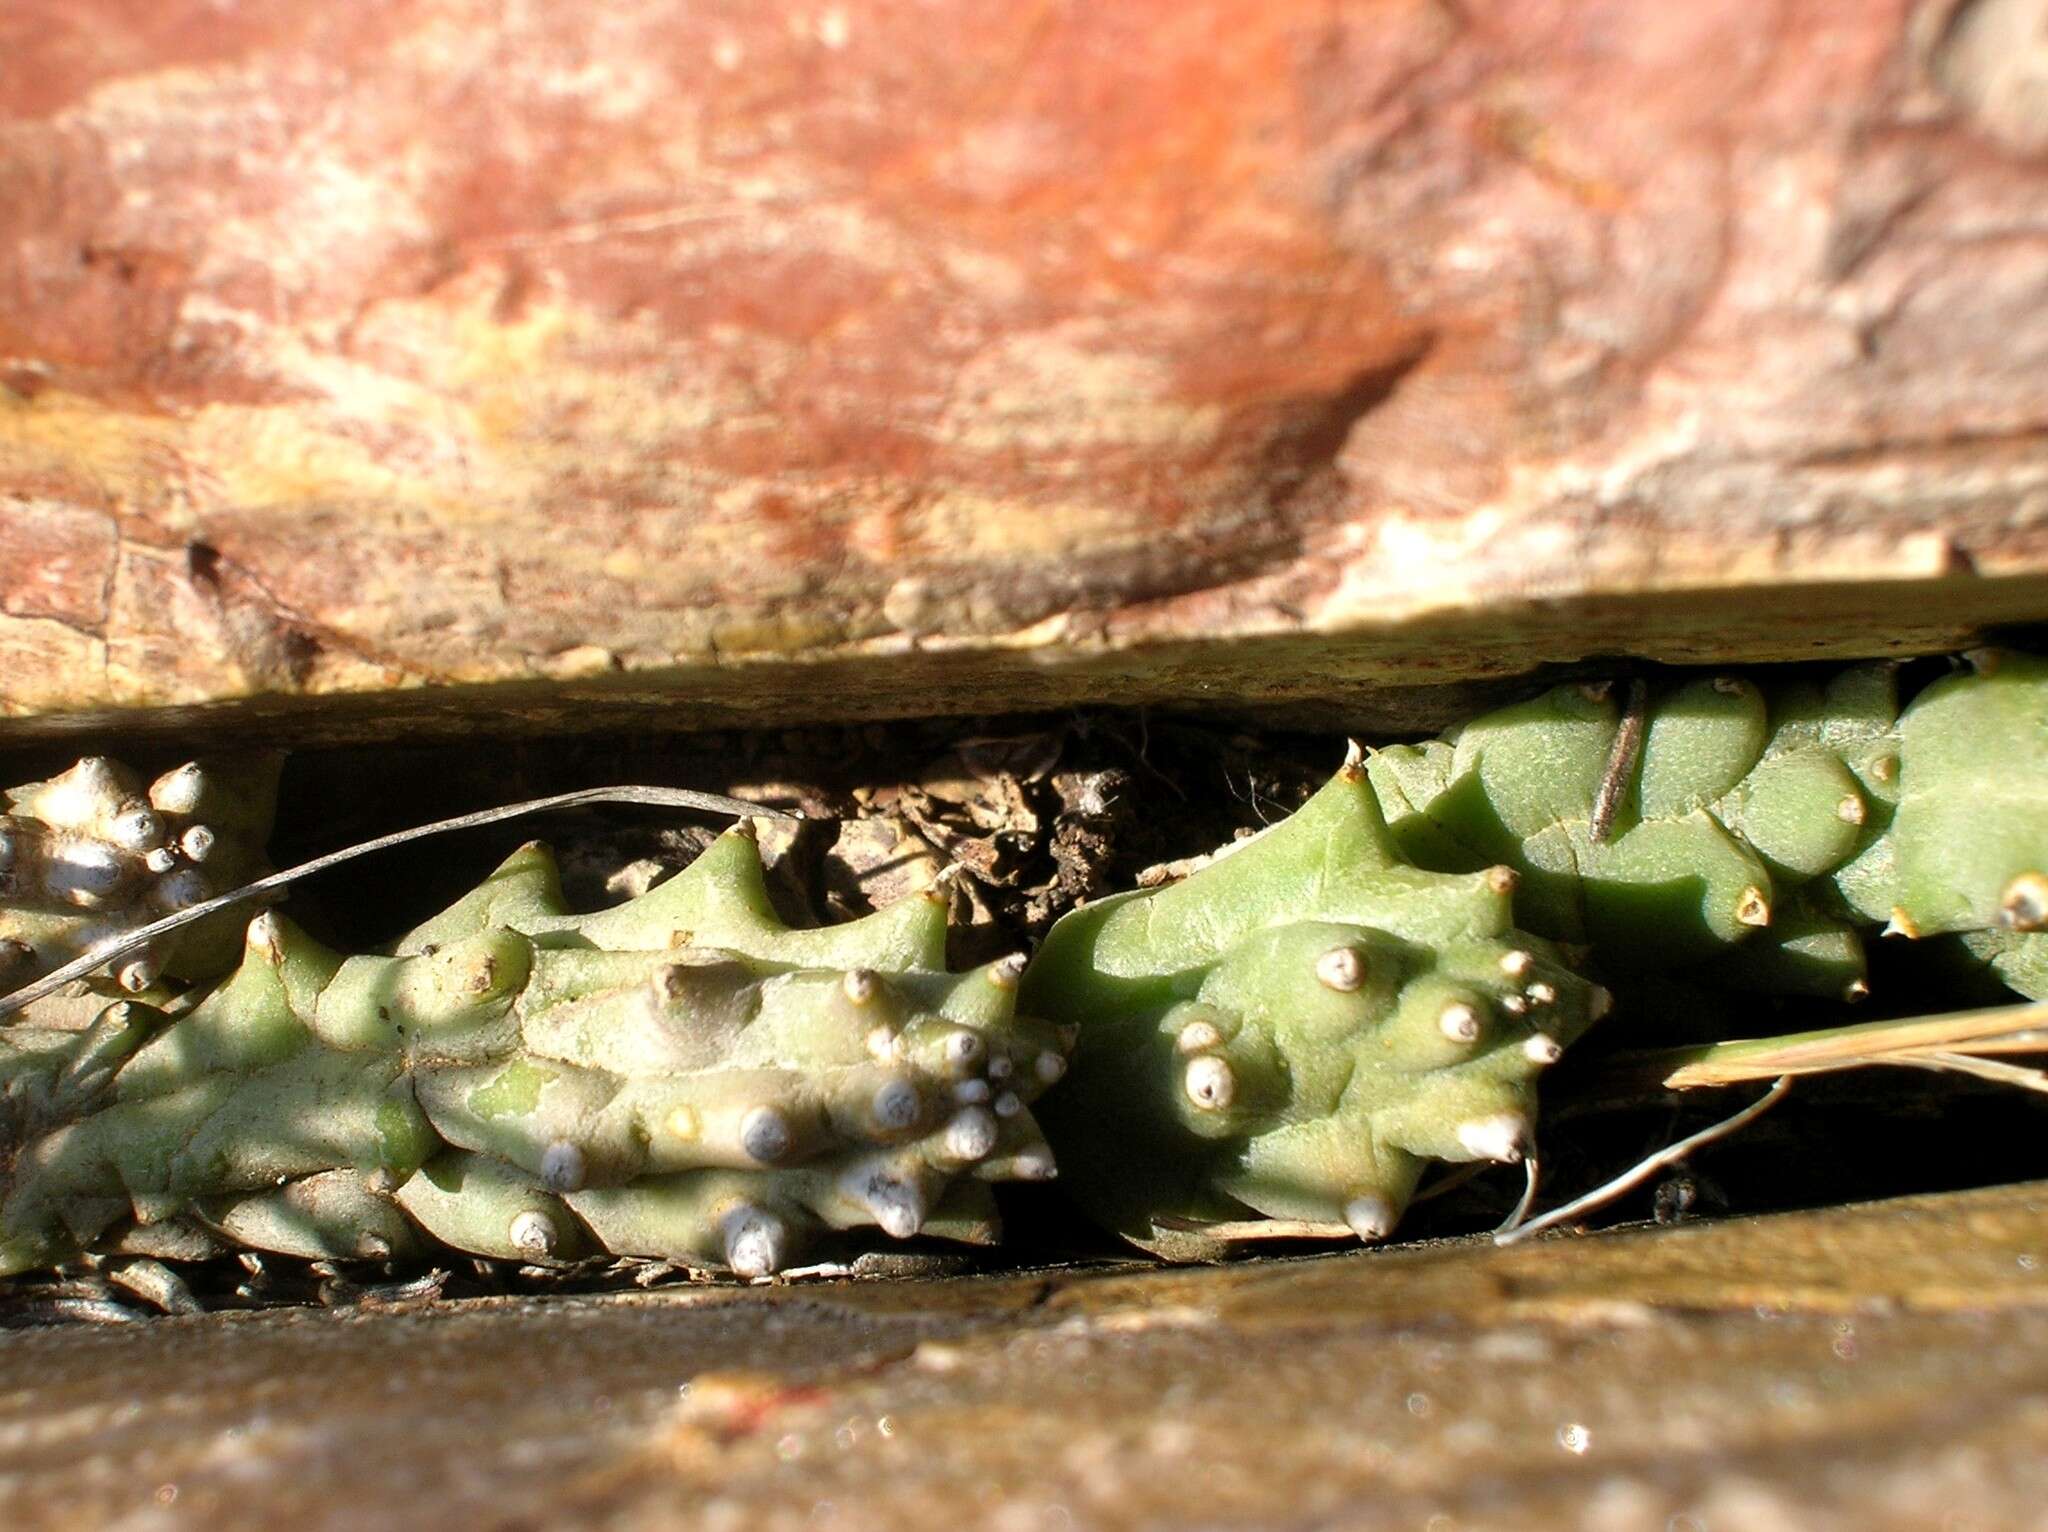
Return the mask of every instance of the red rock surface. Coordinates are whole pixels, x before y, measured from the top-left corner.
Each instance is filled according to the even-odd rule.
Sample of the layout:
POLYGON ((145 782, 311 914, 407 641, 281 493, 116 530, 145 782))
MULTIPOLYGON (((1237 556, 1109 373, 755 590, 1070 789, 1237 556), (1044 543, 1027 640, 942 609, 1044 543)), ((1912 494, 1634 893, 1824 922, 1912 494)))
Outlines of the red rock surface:
POLYGON ((28 715, 488 682, 514 697, 836 712, 929 710, 1009 696, 1311 694, 1419 659, 1456 678, 1606 649, 1759 655, 1951 643, 1981 623, 2048 613, 2048 3, 1246 1, 511 5, 467 1, 12 0, 0 9, 0 714, 28 715), (1286 668, 1203 657, 1265 634, 1297 645, 1286 668), (839 667, 796 688, 743 661, 795 657, 839 667))

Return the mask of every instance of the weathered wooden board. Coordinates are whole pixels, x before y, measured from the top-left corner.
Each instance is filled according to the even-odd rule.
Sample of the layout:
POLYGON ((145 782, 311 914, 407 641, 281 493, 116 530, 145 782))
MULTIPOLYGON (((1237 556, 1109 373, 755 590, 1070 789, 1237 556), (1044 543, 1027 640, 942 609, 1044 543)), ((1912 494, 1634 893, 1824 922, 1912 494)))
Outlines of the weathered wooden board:
POLYGON ((1677 5, 1241 0, 511 6, 473 1, 12 0, 0 10, 0 712, 11 740, 123 723, 189 726, 216 702, 274 732, 375 732, 445 716, 525 722, 872 715, 1076 700, 1308 697, 1504 673, 1595 652, 1766 657, 1947 646, 1987 623, 2048 618, 2048 87, 2043 0, 1677 5))
POLYGON ((1746 1532, 1886 1532, 2038 1526, 2048 1471, 2048 1209, 2039 1185, 1490 1250, 1477 1244, 1132 1274, 1047 1271, 1000 1278, 809 1284, 744 1290, 682 1286, 602 1298, 510 1298, 339 1312, 218 1313, 89 1330, 0 1331, 0 1497, 17 1532, 102 1528, 588 1528, 625 1532, 923 1529, 1245 1529, 1742 1529, 1746 1532))

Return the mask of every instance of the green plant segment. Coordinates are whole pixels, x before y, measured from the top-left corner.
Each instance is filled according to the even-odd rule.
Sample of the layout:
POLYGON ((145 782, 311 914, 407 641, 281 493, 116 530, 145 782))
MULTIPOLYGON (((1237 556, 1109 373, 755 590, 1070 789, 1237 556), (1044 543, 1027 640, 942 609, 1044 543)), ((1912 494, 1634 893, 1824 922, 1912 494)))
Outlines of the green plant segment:
MULTIPOLYGON (((263 854, 273 815, 281 756, 189 762, 145 785, 125 767, 101 757, 86 758, 61 775, 5 792, 6 813, 0 815, 0 992, 28 982, 89 951, 96 944, 171 911, 186 908, 252 880, 267 870, 263 854)), ((110 977, 131 994, 146 991, 161 978, 210 979, 233 965, 247 913, 197 922, 158 945, 123 957, 110 977)))
POLYGON ((1522 874, 1516 914, 1525 926, 1565 942, 1587 943, 1606 972, 1682 971, 1735 987, 1858 999, 1868 988, 1864 938, 1873 930, 1910 938, 1958 934, 2018 990, 2040 996, 2044 967, 2030 933, 2048 919, 2048 788, 2039 760, 2048 732, 2048 665, 2029 657, 1999 656, 1982 670, 1937 680, 1900 712, 1893 666, 1851 668, 1826 685, 1776 684, 1767 691, 1742 678, 1688 681, 1654 692, 1642 713, 1639 749, 1616 749, 1627 722, 1617 688, 1564 687, 1473 721, 1438 741, 1378 751, 1367 767, 1403 853, 1417 865, 1448 871, 1502 861, 1522 874), (1614 811, 1605 835, 1596 823, 1604 786, 1614 811))
POLYGON ((1131 1240, 1169 1254, 1200 1254, 1209 1241, 1202 1228, 1264 1217, 1275 1232, 1353 1233, 1370 1240, 1391 1234, 1428 1161, 1518 1160, 1534 1131, 1536 1078, 1605 1006, 1605 994, 1567 969, 1552 946, 1512 929, 1512 876, 1497 868, 1464 874, 1423 873, 1403 862, 1360 765, 1350 764, 1295 815, 1171 887, 1114 896, 1065 916, 1026 975, 1026 1004, 1050 1014, 1085 1018, 1071 1079, 1048 1103, 1048 1124, 1070 1188, 1093 1215, 1131 1240))
POLYGON ((1016 1012, 1017 958, 958 975, 944 972, 945 908, 923 896, 835 929, 789 930, 772 913, 752 837, 735 830, 674 878, 629 903, 586 917, 567 913, 545 848, 524 847, 469 896, 402 939, 389 956, 341 957, 273 913, 250 922, 241 966, 187 1010, 118 1002, 81 1031, 19 1024, 0 1033, 0 1142, 16 1145, 0 1202, 0 1274, 45 1265, 94 1243, 149 1245, 172 1223, 233 1243, 312 1256, 388 1256, 420 1248, 423 1237, 482 1255, 547 1263, 599 1252, 667 1258, 757 1275, 790 1266, 823 1230, 866 1228, 988 1241, 997 1233, 989 1181, 1050 1176, 1054 1165, 1028 1104, 1065 1069, 1067 1037, 1016 1012))
POLYGON ((2048 734, 2048 664, 2005 655, 1929 686, 1901 713, 1894 666, 1856 666, 1823 685, 1719 678, 1673 683, 1630 708, 1614 687, 1566 687, 1479 718, 1439 741, 1384 750, 1345 770, 1294 817, 1170 888, 1113 897, 1064 917, 1025 979, 1029 1003, 1086 1022, 1071 1081, 1048 1105, 1048 1125, 1071 1188, 1110 1227, 1166 1254, 1205 1254, 1218 1233, 1299 1232, 1389 1233, 1428 1160, 1515 1159, 1531 1128, 1537 1072, 1607 1004, 1537 933, 1620 980, 1685 972, 1727 985, 1855 999, 1867 992, 1865 936, 1946 937, 2024 994, 2047 994, 2048 784, 2037 763, 2048 734))

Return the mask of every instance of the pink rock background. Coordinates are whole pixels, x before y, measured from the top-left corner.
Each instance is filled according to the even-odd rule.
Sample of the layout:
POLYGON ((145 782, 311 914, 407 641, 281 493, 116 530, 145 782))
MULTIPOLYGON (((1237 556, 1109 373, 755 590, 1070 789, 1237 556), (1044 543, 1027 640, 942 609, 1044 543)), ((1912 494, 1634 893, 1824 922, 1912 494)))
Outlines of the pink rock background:
POLYGON ((1765 657, 1938 646, 2048 607, 2048 0, 1915 4, 1219 0, 531 5, 464 0, 13 0, 0 11, 0 712, 17 736, 237 699, 279 718, 347 692, 364 727, 441 706, 560 724, 604 710, 833 716, 1084 698, 1287 697, 1489 675, 1598 652, 1765 657))

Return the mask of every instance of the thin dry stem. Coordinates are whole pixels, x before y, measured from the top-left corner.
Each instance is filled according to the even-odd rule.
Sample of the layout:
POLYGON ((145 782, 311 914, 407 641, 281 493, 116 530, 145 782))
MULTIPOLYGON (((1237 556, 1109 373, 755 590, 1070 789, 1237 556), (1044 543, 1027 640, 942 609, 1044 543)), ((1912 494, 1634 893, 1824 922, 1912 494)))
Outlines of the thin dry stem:
POLYGON ((1792 1085, 1791 1076, 1779 1078, 1765 1095, 1732 1116, 1652 1154, 1622 1174, 1581 1197, 1517 1226, 1509 1224, 1493 1236, 1497 1246, 1515 1243, 1602 1206, 1629 1192, 1665 1167, 1678 1162, 1698 1148, 1738 1132, 1780 1100, 1792 1085))
POLYGON ((1984 1055, 2048 1051, 2048 1003, 2033 1002, 2010 1006, 1866 1023, 1846 1027, 1633 1055, 1616 1063, 1626 1075, 1674 1089, 1709 1088, 1784 1076, 1984 1055))

